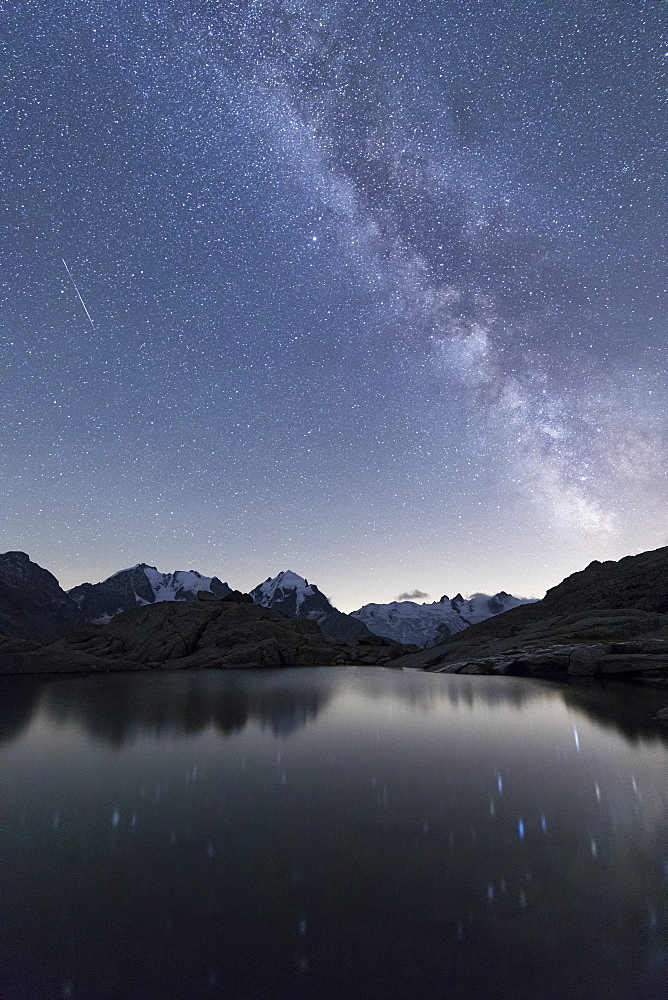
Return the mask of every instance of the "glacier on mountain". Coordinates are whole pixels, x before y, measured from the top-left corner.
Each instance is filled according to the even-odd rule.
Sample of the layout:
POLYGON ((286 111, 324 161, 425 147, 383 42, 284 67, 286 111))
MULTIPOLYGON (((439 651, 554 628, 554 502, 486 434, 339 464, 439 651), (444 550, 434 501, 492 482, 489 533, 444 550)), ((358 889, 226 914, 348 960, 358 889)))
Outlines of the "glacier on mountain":
POLYGON ((187 601, 196 599, 198 591, 210 591, 220 598, 231 592, 231 588, 216 577, 206 577, 193 570, 162 573, 154 567, 141 563, 127 569, 119 571, 97 584, 84 583, 67 592, 83 612, 88 620, 97 624, 106 623, 117 614, 132 608, 163 601, 187 601))
POLYGON ((411 601, 397 601, 385 604, 369 604, 351 613, 352 617, 365 624, 371 632, 393 639, 404 644, 414 644, 424 648, 432 646, 476 623, 525 603, 531 603, 533 599, 518 598, 503 592, 492 596, 478 593, 465 600, 460 593, 451 599, 445 594, 438 602, 427 604, 418 604, 411 601))

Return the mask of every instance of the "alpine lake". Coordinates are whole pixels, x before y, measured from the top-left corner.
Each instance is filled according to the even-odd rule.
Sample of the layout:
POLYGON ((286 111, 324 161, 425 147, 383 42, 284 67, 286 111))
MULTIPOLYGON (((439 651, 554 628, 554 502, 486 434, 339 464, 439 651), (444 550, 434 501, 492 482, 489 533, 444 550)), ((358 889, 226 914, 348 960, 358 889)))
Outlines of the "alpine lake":
POLYGON ((516 1000, 664 1000, 668 995, 668 733, 650 719, 668 700, 664 692, 615 684, 562 685, 520 678, 443 675, 360 667, 264 671, 218 670, 0 679, 1 802, 0 995, 4 1000, 193 1000, 203 998, 331 1000, 512 998, 516 1000))

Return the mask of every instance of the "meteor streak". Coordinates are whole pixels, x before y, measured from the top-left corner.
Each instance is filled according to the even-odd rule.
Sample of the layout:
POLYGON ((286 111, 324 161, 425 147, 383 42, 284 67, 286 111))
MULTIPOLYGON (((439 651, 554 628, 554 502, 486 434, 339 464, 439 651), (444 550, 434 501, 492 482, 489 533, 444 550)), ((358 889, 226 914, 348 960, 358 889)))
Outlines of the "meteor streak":
POLYGON ((62 260, 68 275, 73 285, 77 295, 81 303, 89 321, 93 326, 93 321, 88 310, 79 290, 73 278, 69 268, 65 260, 63 258, 62 260))

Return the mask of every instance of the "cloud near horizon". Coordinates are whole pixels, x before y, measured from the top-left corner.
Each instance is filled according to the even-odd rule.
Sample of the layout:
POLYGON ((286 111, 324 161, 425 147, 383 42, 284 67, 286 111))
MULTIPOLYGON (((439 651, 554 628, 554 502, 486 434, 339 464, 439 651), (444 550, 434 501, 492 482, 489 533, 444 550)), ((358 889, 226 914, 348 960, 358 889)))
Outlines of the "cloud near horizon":
POLYGON ((410 592, 408 591, 402 593, 395 599, 399 601, 417 599, 421 599, 428 598, 430 595, 416 588, 410 592))

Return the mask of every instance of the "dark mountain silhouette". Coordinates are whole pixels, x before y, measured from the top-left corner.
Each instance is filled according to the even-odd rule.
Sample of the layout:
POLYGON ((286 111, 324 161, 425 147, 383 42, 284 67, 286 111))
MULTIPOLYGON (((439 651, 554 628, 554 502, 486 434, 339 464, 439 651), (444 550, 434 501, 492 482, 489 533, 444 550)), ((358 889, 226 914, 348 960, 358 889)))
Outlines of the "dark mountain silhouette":
POLYGON ((32 639, 41 642, 47 642, 60 637, 86 621, 84 614, 77 605, 60 586, 55 576, 32 561, 26 553, 18 551, 10 551, 0 555, 0 634, 11 638, 32 639))

